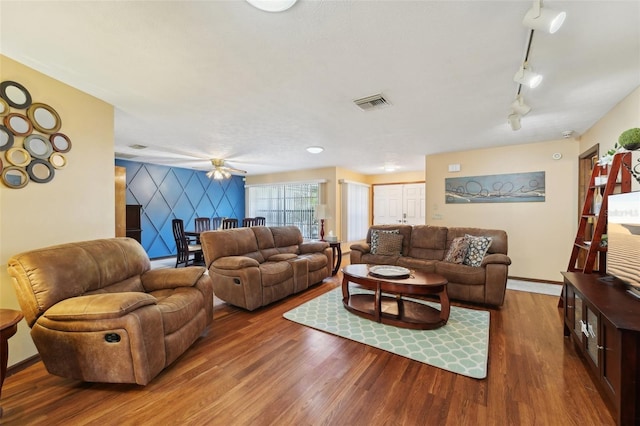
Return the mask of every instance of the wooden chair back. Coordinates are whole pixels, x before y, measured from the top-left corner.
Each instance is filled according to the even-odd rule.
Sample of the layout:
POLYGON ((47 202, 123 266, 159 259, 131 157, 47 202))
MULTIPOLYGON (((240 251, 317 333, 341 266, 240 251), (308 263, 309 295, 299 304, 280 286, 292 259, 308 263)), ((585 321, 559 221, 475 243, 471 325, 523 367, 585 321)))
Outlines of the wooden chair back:
POLYGON ((238 228, 238 219, 234 218, 224 218, 222 222, 222 229, 229 229, 238 228))
POLYGON ((206 231, 211 230, 211 223, 210 218, 206 217, 197 217, 199 218, 195 218, 195 232, 202 232, 206 231))

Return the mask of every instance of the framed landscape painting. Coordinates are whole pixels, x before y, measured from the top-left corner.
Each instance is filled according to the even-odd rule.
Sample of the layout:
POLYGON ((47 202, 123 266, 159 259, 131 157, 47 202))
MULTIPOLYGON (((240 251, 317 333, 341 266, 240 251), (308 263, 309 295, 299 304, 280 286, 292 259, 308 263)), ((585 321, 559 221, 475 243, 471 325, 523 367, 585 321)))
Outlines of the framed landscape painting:
POLYGON ((545 202, 545 171, 533 172, 450 178, 445 178, 445 200, 446 204, 455 203, 467 204, 472 203, 496 203, 519 202, 545 202))

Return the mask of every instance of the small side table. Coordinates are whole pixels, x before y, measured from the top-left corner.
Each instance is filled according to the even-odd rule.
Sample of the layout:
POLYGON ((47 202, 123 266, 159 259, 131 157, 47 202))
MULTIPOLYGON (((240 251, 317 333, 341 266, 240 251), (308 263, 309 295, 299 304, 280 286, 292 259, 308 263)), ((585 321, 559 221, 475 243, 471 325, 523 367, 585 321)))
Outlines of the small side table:
MULTIPOLYGON (((6 374, 8 362, 8 339, 14 335, 17 331, 17 324, 22 320, 23 316, 21 312, 9 309, 0 309, 0 397, 1 395, 2 387, 6 374)), ((0 407, 0 417, 2 417, 2 407, 0 407)))
POLYGON ((328 242, 331 248, 332 248, 334 265, 333 266, 332 275, 336 275, 340 267, 342 259, 341 241, 337 241, 335 242, 328 242))

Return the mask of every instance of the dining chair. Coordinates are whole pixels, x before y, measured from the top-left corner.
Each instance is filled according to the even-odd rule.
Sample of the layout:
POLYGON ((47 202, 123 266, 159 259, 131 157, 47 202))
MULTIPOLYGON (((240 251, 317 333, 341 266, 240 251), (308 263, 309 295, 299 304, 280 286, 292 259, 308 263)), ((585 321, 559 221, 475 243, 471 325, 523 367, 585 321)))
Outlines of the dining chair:
POLYGON ((195 232, 199 232, 198 233, 206 231, 211 230, 211 223, 210 218, 206 217, 196 217, 194 223, 195 221, 195 232))
POLYGON ((172 219, 172 227, 177 250, 176 265, 176 269, 180 264, 184 264, 185 268, 189 263, 194 264, 197 262, 201 262, 203 258, 202 253, 202 249, 200 244, 190 244, 184 230, 184 224, 182 219, 172 219), (192 259, 189 258, 193 255, 192 259))
POLYGON ((258 216, 259 217, 255 217, 255 226, 266 226, 266 219, 267 218, 258 216))
POLYGON ((242 222, 242 227, 247 227, 256 226, 256 219, 254 218, 244 218, 242 222))
POLYGON ((238 226, 238 219, 234 218, 224 218, 222 222, 222 229, 230 229, 237 228, 238 226))
POLYGON ((217 230, 221 228, 223 219, 226 219, 223 217, 213 217, 211 220, 211 230, 217 230))

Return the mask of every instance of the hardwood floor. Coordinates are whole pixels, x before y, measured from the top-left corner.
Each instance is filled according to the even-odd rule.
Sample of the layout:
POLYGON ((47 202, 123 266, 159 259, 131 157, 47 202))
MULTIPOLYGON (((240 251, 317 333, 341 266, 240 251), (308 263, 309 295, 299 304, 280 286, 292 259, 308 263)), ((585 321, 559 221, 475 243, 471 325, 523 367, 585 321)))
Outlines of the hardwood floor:
POLYGON ((251 313, 225 305, 216 307, 212 329, 178 360, 146 386, 84 383, 49 375, 40 362, 7 378, 2 393, 3 425, 63 424, 138 425, 144 424, 291 425, 610 425, 616 424, 571 342, 563 338, 561 310, 557 308, 558 297, 508 290, 502 310, 491 310, 490 351, 487 379, 477 381, 291 322, 281 317, 284 312, 339 285, 339 275, 303 293, 251 313))

